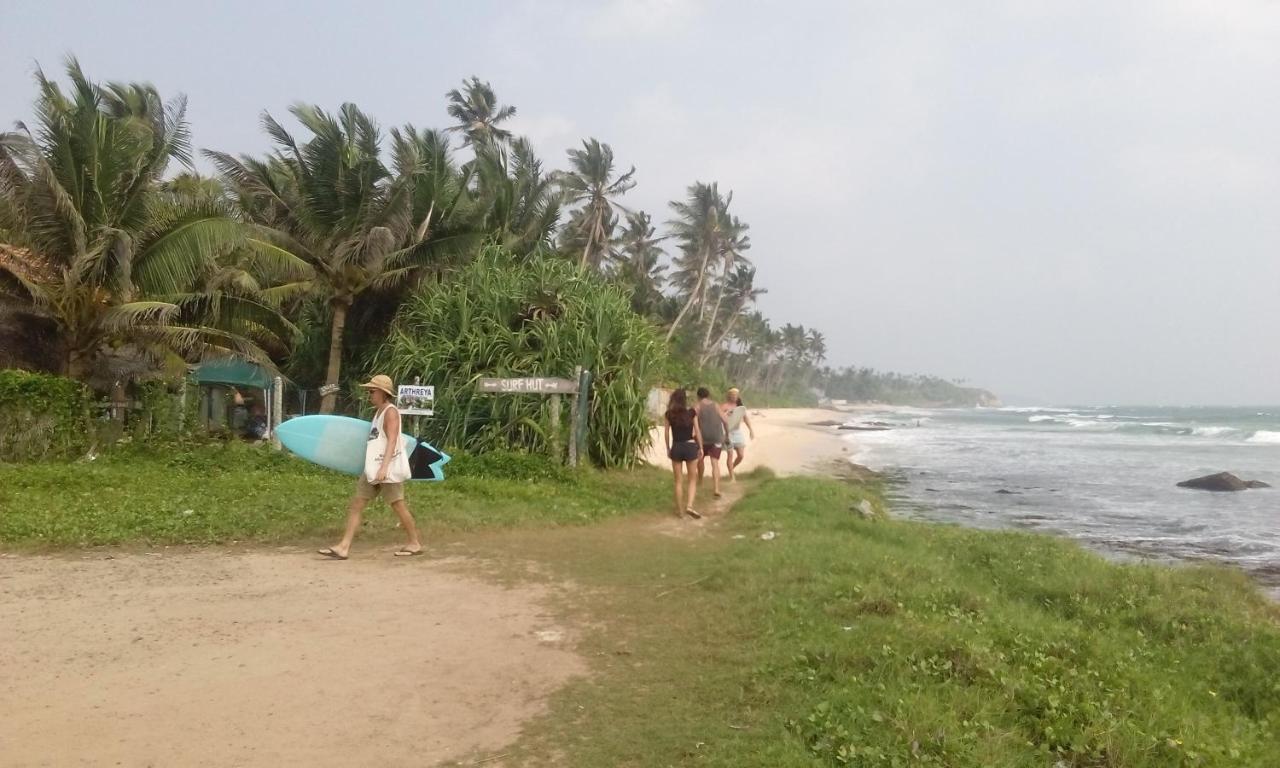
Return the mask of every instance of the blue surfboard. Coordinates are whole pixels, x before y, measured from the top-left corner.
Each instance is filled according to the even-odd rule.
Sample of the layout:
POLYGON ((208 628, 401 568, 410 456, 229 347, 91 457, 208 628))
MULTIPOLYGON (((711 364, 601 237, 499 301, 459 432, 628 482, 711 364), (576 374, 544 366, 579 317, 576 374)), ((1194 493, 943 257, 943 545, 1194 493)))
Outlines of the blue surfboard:
MULTIPOLYGON (((372 422, 343 416, 323 415, 311 415, 294 418, 281 423, 276 429, 276 435, 288 450, 303 459, 348 475, 359 476, 364 470, 365 451, 372 422)), ((451 457, 425 443, 421 444, 441 457, 429 464, 433 477, 423 479, 444 480, 443 466, 451 457)), ((413 436, 401 434, 402 448, 411 456, 421 441, 413 436)))

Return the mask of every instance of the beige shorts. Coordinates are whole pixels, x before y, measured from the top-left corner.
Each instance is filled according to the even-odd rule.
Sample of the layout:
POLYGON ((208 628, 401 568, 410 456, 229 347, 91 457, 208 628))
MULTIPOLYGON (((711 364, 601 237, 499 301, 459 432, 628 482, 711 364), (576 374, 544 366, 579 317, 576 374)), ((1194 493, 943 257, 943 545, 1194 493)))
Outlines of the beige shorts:
POLYGON ((376 485, 369 483, 363 472, 358 479, 355 494, 357 498, 368 501, 380 496, 390 504, 405 500, 404 483, 384 483, 376 485))

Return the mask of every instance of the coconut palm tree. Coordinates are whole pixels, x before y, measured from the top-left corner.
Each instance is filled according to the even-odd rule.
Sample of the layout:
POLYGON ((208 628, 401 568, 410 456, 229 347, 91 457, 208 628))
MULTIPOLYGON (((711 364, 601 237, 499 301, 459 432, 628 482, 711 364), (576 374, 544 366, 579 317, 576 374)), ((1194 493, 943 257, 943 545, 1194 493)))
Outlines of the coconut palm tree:
POLYGON ((404 241, 423 226, 411 219, 411 190, 393 185, 390 173, 380 159, 380 133, 376 123, 353 104, 344 104, 335 115, 312 105, 296 105, 290 111, 312 136, 301 144, 269 114, 263 114, 262 124, 277 146, 267 159, 206 152, 238 199, 251 228, 250 246, 257 255, 297 278, 277 291, 276 298, 315 296, 326 302, 331 312, 328 354, 320 412, 333 412, 340 380, 346 320, 354 302, 366 291, 409 276, 404 241))
POLYGON ((741 263, 729 277, 721 291, 717 301, 717 314, 719 310, 719 298, 725 296, 729 298, 729 310, 721 332, 711 344, 705 346, 699 360, 699 366, 704 365, 716 353, 742 317, 747 306, 755 302, 757 298, 767 292, 766 288, 755 288, 756 269, 741 263))
POLYGON ((669 343, 689 311, 696 303, 705 298, 704 289, 710 260, 717 252, 722 232, 721 221, 733 196, 721 197, 716 183, 696 182, 688 188, 686 201, 671 201, 670 206, 677 216, 668 222, 674 238, 680 242, 683 257, 681 266, 688 277, 686 300, 669 329, 665 340, 669 343))
POLYGON ((0 232, 26 255, 29 269, 0 268, 0 290, 49 320, 57 328, 63 372, 80 380, 116 361, 128 360, 133 371, 141 359, 177 371, 183 363, 213 349, 271 363, 252 337, 281 340, 293 334, 292 326, 260 299, 254 286, 227 279, 225 259, 244 243, 242 227, 221 200, 165 189, 161 182, 171 163, 192 167, 185 97, 165 103, 151 84, 113 84, 102 86, 90 81, 74 58, 66 63, 70 92, 37 71, 36 130, 19 123, 16 131, 0 134, 0 232))
POLYGON ((666 237, 657 236, 649 214, 642 211, 627 214, 627 227, 610 250, 611 270, 612 275, 630 287, 632 294, 632 307, 639 315, 654 315, 659 309, 663 299, 662 292, 667 267, 662 261, 664 254, 660 244, 666 237))
POLYGON ((499 126, 516 114, 516 107, 499 104, 495 93, 488 82, 483 82, 474 76, 464 81, 462 90, 454 89, 445 94, 449 101, 448 114, 459 122, 446 130, 464 133, 464 145, 472 147, 498 147, 511 139, 511 132, 499 126))
MULTIPOLYGON (((706 327, 702 344, 704 355, 713 348, 711 341, 719 314, 720 307, 726 291, 731 273, 740 263, 746 267, 747 261, 742 252, 750 248, 750 240, 746 233, 748 226, 735 216, 728 216, 727 211, 723 221, 722 233, 717 243, 717 253, 721 270, 715 290, 716 300, 710 314, 710 321, 706 323, 706 327)), ((706 304, 704 299, 702 306, 706 304)))
POLYGON ((608 225, 615 220, 615 207, 627 211, 615 200, 635 186, 633 165, 625 174, 614 177, 614 155, 610 146, 592 138, 583 142, 583 149, 568 150, 571 169, 555 174, 555 179, 563 191, 565 202, 571 205, 582 204, 579 218, 575 221, 577 236, 583 243, 579 265, 599 269, 604 255, 608 253, 611 229, 608 225))
POLYGON ((478 214, 475 225, 492 242, 502 246, 515 255, 525 257, 549 249, 560 215, 560 196, 555 181, 544 169, 528 140, 522 137, 511 141, 510 152, 482 146, 478 151, 474 167, 475 180, 474 187, 478 214))

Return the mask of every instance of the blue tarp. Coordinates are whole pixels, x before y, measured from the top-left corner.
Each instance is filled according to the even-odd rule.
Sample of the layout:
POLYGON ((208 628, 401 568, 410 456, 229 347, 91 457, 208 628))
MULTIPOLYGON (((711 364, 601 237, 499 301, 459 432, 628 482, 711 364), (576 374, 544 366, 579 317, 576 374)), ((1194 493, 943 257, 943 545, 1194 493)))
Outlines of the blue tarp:
POLYGON ((226 384, 266 389, 272 386, 273 376, 261 366, 242 360, 231 358, 222 358, 202 362, 197 368, 195 374, 198 383, 202 385, 209 384, 226 384))

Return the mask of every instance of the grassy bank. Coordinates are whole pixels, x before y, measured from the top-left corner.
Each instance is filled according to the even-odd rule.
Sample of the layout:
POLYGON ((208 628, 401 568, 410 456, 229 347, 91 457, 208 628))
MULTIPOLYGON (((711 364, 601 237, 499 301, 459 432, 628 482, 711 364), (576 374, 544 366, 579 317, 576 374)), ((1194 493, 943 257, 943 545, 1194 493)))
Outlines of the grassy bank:
MULTIPOLYGON (((346 504, 355 480, 266 448, 233 443, 169 451, 119 452, 81 463, 0 464, 0 544, 27 546, 74 546, 140 543, 165 544, 203 544, 232 541, 275 542, 340 532, 346 504)), ((498 454, 483 458, 460 457, 446 467, 446 483, 410 483, 407 492, 410 505, 428 532, 524 525, 588 523, 653 508, 666 501, 664 479, 658 472, 606 473, 590 470, 574 473, 532 457, 498 454)), ((366 516, 368 534, 391 534, 395 516, 377 502, 366 516)))
POLYGON ((832 480, 769 480, 708 536, 683 541, 641 530, 640 525, 602 526, 518 537, 520 553, 535 556, 591 591, 586 603, 565 609, 604 619, 607 629, 588 631, 585 646, 597 673, 557 695, 551 712, 512 753, 511 764, 593 766, 1063 766, 1274 766, 1280 751, 1280 635, 1276 612, 1241 575, 1221 569, 1152 567, 1112 564, 1065 541, 1016 533, 996 533, 908 522, 862 520, 849 510, 862 493, 832 480))

